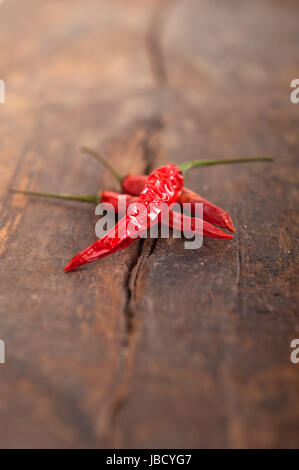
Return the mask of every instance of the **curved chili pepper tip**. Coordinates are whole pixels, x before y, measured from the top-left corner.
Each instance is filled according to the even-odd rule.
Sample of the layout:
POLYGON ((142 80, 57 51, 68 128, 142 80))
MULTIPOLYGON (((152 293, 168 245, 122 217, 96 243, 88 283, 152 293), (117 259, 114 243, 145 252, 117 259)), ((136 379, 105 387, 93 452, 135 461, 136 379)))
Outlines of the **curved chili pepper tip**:
POLYGON ((231 240, 233 239, 233 236, 231 234, 227 234, 224 232, 223 233, 221 236, 222 239, 226 239, 231 240), (225 233, 225 237, 223 234, 225 233))
POLYGON ((234 226, 232 220, 228 214, 225 217, 224 215, 224 220, 226 224, 227 229, 234 233, 236 232, 234 231, 236 231, 234 226))
POLYGON ((73 268, 70 267, 70 263, 69 263, 64 267, 64 271, 67 272, 71 271, 73 268))
POLYGON ((69 272, 76 269, 77 267, 74 261, 75 260, 71 260, 64 268, 65 273, 66 272, 69 272))
POLYGON ((216 227, 212 226, 214 230, 214 233, 206 232, 203 229, 203 236, 206 236, 210 238, 221 239, 233 240, 233 236, 221 230, 216 227))

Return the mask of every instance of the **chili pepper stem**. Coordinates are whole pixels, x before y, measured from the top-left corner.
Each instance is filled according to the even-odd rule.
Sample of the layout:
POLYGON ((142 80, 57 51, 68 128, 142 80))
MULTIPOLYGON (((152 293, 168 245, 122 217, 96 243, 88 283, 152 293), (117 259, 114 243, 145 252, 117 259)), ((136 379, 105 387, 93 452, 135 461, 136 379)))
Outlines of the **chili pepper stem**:
MULTIPOLYGON (((190 169, 201 166, 208 166, 222 164, 246 163, 255 162, 266 161, 270 162, 274 160, 274 157, 264 156, 259 157, 249 157, 233 159, 211 160, 199 160, 184 162, 181 164, 177 165, 181 170, 183 174, 190 169)), ((107 159, 100 153, 92 149, 86 147, 82 147, 81 151, 88 154, 92 156, 102 163, 118 181, 121 185, 125 177, 119 173, 113 165, 109 163, 107 159)))
POLYGON ((275 160, 271 157, 266 156, 263 156, 259 157, 251 157, 233 159, 213 160, 198 160, 186 162, 182 163, 177 166, 181 169, 182 173, 184 173, 188 170, 199 166, 206 166, 222 164, 246 163, 255 162, 266 161, 270 161, 268 162, 275 160))
POLYGON ((11 189, 11 191, 15 193, 41 197, 58 199, 78 201, 88 203, 99 204, 101 201, 101 192, 95 194, 80 196, 62 193, 50 193, 30 191, 17 189, 11 189))
POLYGON ((81 150, 82 152, 92 156, 106 167, 110 172, 118 181, 121 184, 124 178, 113 165, 109 163, 108 159, 103 156, 102 155, 102 154, 97 151, 94 150, 86 147, 82 147, 81 150))

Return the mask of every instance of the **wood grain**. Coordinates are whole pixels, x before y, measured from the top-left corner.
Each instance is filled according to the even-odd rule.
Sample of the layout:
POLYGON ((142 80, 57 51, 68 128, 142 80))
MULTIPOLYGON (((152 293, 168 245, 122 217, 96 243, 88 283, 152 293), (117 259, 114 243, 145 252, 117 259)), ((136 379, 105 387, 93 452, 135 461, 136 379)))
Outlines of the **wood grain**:
POLYGON ((71 9, 67 1, 10 0, 0 6, 0 74, 6 85, 6 104, 0 104, 0 197, 0 336, 6 343, 6 364, 0 365, 0 447, 115 448, 299 447, 299 366, 290 362, 290 341, 298 336, 298 106, 289 103, 290 81, 298 75, 298 3, 294 1, 265 0, 217 2, 212 0, 165 1, 73 0, 71 9), (110 175, 93 160, 79 152, 82 145, 103 149, 122 173, 150 171, 160 164, 192 159, 270 154, 275 156, 275 163, 195 170, 187 175, 187 185, 229 211, 237 229, 233 242, 205 239, 201 250, 185 250, 182 239, 138 241, 127 250, 66 276, 62 267, 72 256, 94 240, 95 209, 77 204, 33 199, 10 193, 9 187, 91 194, 100 188, 118 188, 110 175))

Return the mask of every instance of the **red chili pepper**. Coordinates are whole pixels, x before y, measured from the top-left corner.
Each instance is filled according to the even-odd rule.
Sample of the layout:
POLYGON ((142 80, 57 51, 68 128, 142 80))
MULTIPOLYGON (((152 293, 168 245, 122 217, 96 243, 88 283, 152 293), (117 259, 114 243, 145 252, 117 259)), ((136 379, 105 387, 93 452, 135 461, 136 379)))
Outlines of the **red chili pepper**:
POLYGON ((184 187, 178 201, 182 205, 185 203, 191 203, 191 210, 194 215, 195 209, 195 203, 203 203, 203 217, 206 221, 216 225, 227 229, 232 232, 235 232, 235 230, 231 217, 221 208, 215 205, 198 194, 189 189, 184 187))
MULTIPOLYGON (((236 232, 231 218, 223 209, 215 205, 195 192, 184 187, 177 201, 182 205, 185 203, 192 203, 191 210, 194 215, 195 209, 195 203, 203 203, 203 219, 211 223, 227 229, 232 232, 236 232)), ((97 159, 109 169, 109 170, 120 183, 122 187, 123 192, 137 197, 141 192, 147 180, 147 176, 138 174, 137 175, 131 174, 127 175, 124 177, 99 153, 91 149, 83 147, 82 151, 91 155, 97 159)), ((179 166, 184 170, 182 171, 198 166, 202 166, 219 164, 236 163, 263 161, 272 161, 272 158, 266 157, 256 157, 254 158, 247 158, 224 160, 202 160, 191 162, 187 162, 179 166)))
MULTIPOLYGON (((184 214, 170 210, 169 213, 169 226, 173 228, 182 231, 183 229, 186 234, 202 235, 206 237, 218 239, 233 239, 232 235, 226 233, 204 220, 202 222, 202 230, 197 228, 197 224, 198 218, 190 217, 184 214)), ((162 224, 164 224, 163 221, 163 216, 162 219, 162 224)))
MULTIPOLYGON (((61 193, 50 193, 21 190, 12 189, 13 192, 28 195, 58 199, 78 201, 88 203, 92 203, 96 205, 100 203, 106 203, 111 204, 116 212, 120 209, 118 208, 124 206, 121 201, 125 201, 125 207, 126 211, 133 204, 138 202, 138 197, 130 195, 117 193, 113 191, 100 191, 95 194, 79 196, 61 193)), ((168 225, 172 228, 182 231, 183 230, 188 234, 200 235, 202 233, 197 228, 196 219, 189 217, 184 214, 170 210, 169 213, 169 221, 166 217, 165 221, 163 217, 159 217, 159 222, 163 225, 168 225)), ((213 238, 232 239, 232 236, 220 230, 203 219, 202 235, 206 237, 213 238)))
MULTIPOLYGON (((184 180, 183 173, 192 167, 228 163, 259 161, 272 161, 272 158, 266 157, 231 160, 196 161, 184 163, 178 166, 170 164, 153 171, 149 177, 142 175, 135 177, 131 175, 123 179, 110 164, 94 151, 86 150, 101 160, 115 175, 122 184, 133 177, 135 183, 130 185, 129 191, 137 191, 136 187, 147 179, 139 197, 127 215, 100 240, 95 242, 73 258, 65 267, 65 271, 70 271, 116 252, 129 246, 136 238, 140 238, 149 227, 163 221, 160 205, 166 203, 169 207, 178 200, 182 193, 184 180), (145 212, 140 208, 139 204, 145 208, 145 212)), ((55 198, 76 200, 90 203, 109 202, 118 208, 119 194, 110 191, 106 191, 86 196, 76 196, 65 194, 44 193, 20 190, 13 190, 15 192, 55 198)), ((173 228, 186 229, 186 221, 190 221, 190 230, 193 234, 197 229, 197 219, 183 215, 177 212, 170 211, 169 223, 173 228)), ((231 238, 233 237, 212 226, 207 222, 203 220, 203 235, 218 238, 231 238)), ((219 209, 188 189, 181 203, 190 202, 194 203, 205 201, 211 207, 219 209)), ((231 220, 223 217, 223 212, 221 221, 225 221, 227 227, 233 228, 231 220)), ((132 201, 127 200, 127 195, 124 195, 127 207, 132 201)))
POLYGON ((147 175, 135 174, 129 174, 124 177, 120 180, 122 190, 124 193, 133 195, 134 196, 138 196, 141 192, 146 183, 148 177, 147 175))
MULTIPOLYGON (((203 203, 203 219, 211 223, 227 229, 235 233, 235 229, 231 218, 223 209, 215 205, 195 192, 185 187, 184 187, 177 201, 182 205, 185 203, 191 203, 191 212, 195 214, 195 203, 203 203)), ((131 175, 126 176, 122 181, 122 189, 124 193, 131 194, 135 196, 139 194, 146 183, 147 177, 146 175, 131 175)))
MULTIPOLYGON (((235 229, 232 221, 229 215, 221 208, 215 205, 193 191, 185 187, 184 187, 177 201, 182 205, 185 203, 191 203, 191 210, 194 215, 195 203, 203 203, 203 219, 211 223, 227 229, 235 233, 235 229)), ((147 175, 134 174, 130 174, 121 179, 121 183, 123 192, 137 197, 141 192, 145 185, 148 177, 147 175)))
POLYGON ((94 261, 127 247, 134 242, 137 233, 137 238, 143 235, 147 229, 158 222, 160 211, 158 207, 160 204, 165 203, 169 206, 176 202, 183 186, 184 180, 182 173, 179 167, 169 164, 152 172, 148 179, 146 184, 139 197, 138 202, 145 208, 145 212, 141 212, 137 204, 126 216, 101 239, 97 241, 73 258, 65 267, 65 271, 71 271, 83 265, 94 261))

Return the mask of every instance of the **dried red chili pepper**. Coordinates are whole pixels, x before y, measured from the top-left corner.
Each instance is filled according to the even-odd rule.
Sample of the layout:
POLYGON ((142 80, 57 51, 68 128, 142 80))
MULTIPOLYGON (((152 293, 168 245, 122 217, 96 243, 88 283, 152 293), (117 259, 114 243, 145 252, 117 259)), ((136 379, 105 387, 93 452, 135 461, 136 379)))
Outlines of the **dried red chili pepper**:
MULTIPOLYGON (((112 205, 115 211, 118 212, 120 206, 128 210, 131 205, 138 202, 138 197, 124 194, 120 194, 113 191, 100 191, 97 193, 89 195, 74 195, 62 193, 51 193, 22 190, 13 189, 12 192, 28 195, 50 198, 76 201, 95 204, 95 205, 108 203, 112 205), (126 204, 122 204, 124 200, 126 204)), ((184 230, 186 234, 202 235, 209 238, 228 239, 232 239, 232 236, 215 227, 203 219, 202 226, 202 233, 197 228, 196 219, 172 210, 169 210, 169 218, 159 217, 159 222, 163 225, 168 225, 172 228, 179 230, 184 230)))
POLYGON ((235 232, 235 230, 231 217, 221 208, 215 205, 201 196, 195 192, 189 189, 184 187, 178 201, 183 207, 184 203, 191 203, 191 211, 194 215, 195 210, 195 206, 198 202, 203 204, 203 217, 206 221, 216 225, 227 229, 232 232, 235 232))
MULTIPOLYGON (((202 222, 202 229, 198 229, 196 223, 199 219, 192 217, 190 217, 184 214, 170 210, 169 213, 169 226, 180 231, 184 230, 184 234, 200 235, 211 238, 220 239, 228 239, 228 240, 233 238, 231 234, 226 233, 204 220, 202 222)), ((165 223, 162 216, 162 225, 166 224, 165 223)))
POLYGON ((145 208, 145 212, 140 213, 140 209, 137 205, 111 230, 101 239, 97 241, 73 258, 65 267, 65 271, 71 271, 83 265, 94 261, 127 247, 134 242, 137 233, 137 238, 143 235, 147 229, 158 222, 160 211, 158 207, 162 202, 169 206, 176 202, 183 186, 184 180, 180 167, 170 164, 153 171, 150 175, 144 188, 141 193, 137 203, 139 203, 145 208))
MULTIPOLYGON (((195 209, 195 203, 203 203, 203 219, 211 223, 227 229, 232 232, 236 232, 231 217, 221 208, 217 206, 193 191, 184 187, 177 201, 182 205, 185 203, 191 203, 191 210, 194 215, 195 209)), ((109 169, 109 170, 120 183, 124 193, 138 196, 141 192, 147 180, 147 175, 133 174, 122 176, 100 153, 88 148, 84 147, 82 151, 91 155, 97 159, 109 169)), ((219 164, 238 163, 260 161, 272 161, 272 159, 268 157, 258 157, 256 158, 248 158, 224 160, 202 160, 184 163, 181 167, 183 171, 198 166, 203 166, 219 164)))
MULTIPOLYGON (((232 232, 235 232, 235 230, 231 217, 221 208, 212 203, 195 192, 185 187, 184 187, 178 199, 178 201, 182 207, 184 203, 191 203, 191 212, 195 214, 195 203, 203 203, 203 219, 208 222, 227 229, 232 232)), ((125 193, 135 195, 139 194, 147 180, 147 175, 127 175, 122 182, 122 189, 125 193)))

